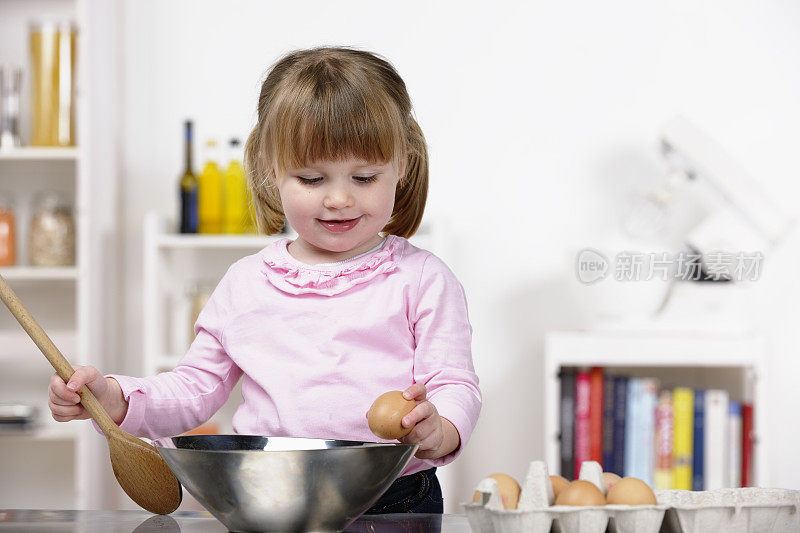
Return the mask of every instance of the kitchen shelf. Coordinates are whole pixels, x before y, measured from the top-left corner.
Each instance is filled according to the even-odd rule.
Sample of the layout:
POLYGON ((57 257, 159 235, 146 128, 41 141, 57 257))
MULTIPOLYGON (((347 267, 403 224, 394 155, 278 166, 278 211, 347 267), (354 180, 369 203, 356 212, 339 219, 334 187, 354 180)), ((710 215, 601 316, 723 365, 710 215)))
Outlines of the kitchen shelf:
MULTIPOLYGON (((215 285, 222 277, 229 266, 243 256, 257 252, 272 242, 285 237, 294 238, 293 234, 284 234, 273 236, 230 234, 211 235, 201 234, 178 234, 174 232, 174 221, 158 213, 148 213, 145 218, 144 239, 143 301, 144 349, 141 368, 135 375, 147 376, 171 370, 184 355, 190 343, 191 321, 189 315, 189 304, 186 293, 188 287, 195 281, 203 281, 215 285)), ((230 420, 241 399, 241 394, 232 394, 229 400, 212 419, 223 431, 232 432, 230 420)))
POLYGON ((49 147, 18 147, 20 148, 0 149, 0 161, 77 161, 80 156, 80 150, 76 147, 67 147, 63 148, 49 147))
POLYGON ((0 268, 0 275, 7 280, 12 281, 76 281, 80 275, 77 267, 41 267, 15 266, 13 267, 4 267, 0 268))
MULTIPOLYGON (((43 361, 38 348, 23 329, 20 327, 13 331, 0 331, 0 360, 23 359, 27 359, 32 358, 35 354, 37 363, 43 361)), ((47 331, 48 335, 61 352, 74 364, 78 365, 78 360, 75 356, 78 349, 78 334, 74 331, 56 331, 47 331)))

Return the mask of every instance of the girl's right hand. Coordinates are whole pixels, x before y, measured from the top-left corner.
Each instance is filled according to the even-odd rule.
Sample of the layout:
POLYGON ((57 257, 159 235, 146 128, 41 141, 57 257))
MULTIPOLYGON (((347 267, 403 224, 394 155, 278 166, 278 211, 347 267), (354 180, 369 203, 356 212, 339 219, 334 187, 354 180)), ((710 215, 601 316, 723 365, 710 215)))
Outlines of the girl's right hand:
POLYGON ((54 419, 59 422, 92 418, 80 402, 80 397, 77 392, 83 385, 87 386, 112 418, 116 424, 120 424, 127 412, 128 405, 116 380, 102 376, 97 369, 91 366, 73 366, 75 371, 68 384, 56 373, 52 376, 48 390, 49 394, 48 406, 54 419))

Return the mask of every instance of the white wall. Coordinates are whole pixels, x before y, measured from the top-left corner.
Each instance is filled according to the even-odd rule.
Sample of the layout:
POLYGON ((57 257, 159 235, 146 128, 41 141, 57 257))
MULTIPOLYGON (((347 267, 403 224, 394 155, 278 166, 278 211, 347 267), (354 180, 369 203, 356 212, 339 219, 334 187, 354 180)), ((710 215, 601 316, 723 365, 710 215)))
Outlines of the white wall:
MULTIPOLYGON (((540 458, 542 334, 545 330, 582 327, 591 319, 579 293, 572 291, 571 249, 593 245, 612 231, 629 196, 654 183, 664 170, 655 146, 659 126, 676 112, 686 115, 713 135, 790 212, 797 214, 800 131, 800 4, 788 0, 745 4, 719 1, 675 0, 671 2, 485 2, 471 6, 463 2, 232 2, 136 0, 124 2, 122 110, 125 315, 117 370, 137 372, 141 349, 141 236, 144 211, 154 209, 173 214, 177 211, 176 186, 182 162, 181 129, 184 117, 195 118, 199 137, 246 135, 254 121, 256 98, 263 72, 285 51, 320 44, 349 44, 376 51, 390 59, 405 79, 430 146, 432 179, 428 211, 448 221, 457 251, 448 258, 467 290, 474 333, 474 357, 485 397, 483 413, 470 445, 452 469, 448 511, 457 511, 479 478, 500 470, 522 479, 529 460, 540 458)), ((776 408, 769 421, 771 456, 789 463, 774 463, 770 474, 773 485, 800 488, 800 431, 784 424, 798 404, 794 383, 798 375, 795 297, 799 291, 790 265, 768 284, 765 324, 774 331, 771 394, 776 408)))

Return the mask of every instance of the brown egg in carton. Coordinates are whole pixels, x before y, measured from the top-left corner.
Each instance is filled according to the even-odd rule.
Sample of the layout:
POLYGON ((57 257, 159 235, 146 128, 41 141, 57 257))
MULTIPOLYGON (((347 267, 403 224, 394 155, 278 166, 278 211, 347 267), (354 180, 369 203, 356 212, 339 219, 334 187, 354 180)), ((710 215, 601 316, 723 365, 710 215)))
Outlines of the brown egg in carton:
POLYGON ((477 502, 463 504, 472 529, 476 533, 571 533, 630 533, 659 533, 667 506, 654 503, 647 505, 608 505, 605 498, 607 491, 601 466, 596 462, 589 461, 582 464, 579 479, 570 484, 570 493, 562 492, 567 500, 576 497, 572 505, 563 505, 561 496, 557 503, 552 480, 545 463, 541 461, 533 461, 530 465, 515 509, 505 508, 497 481, 490 477, 481 481, 476 488, 477 502))
POLYGON ((642 481, 629 478, 608 492, 601 466, 595 462, 583 462, 578 480, 572 484, 590 494, 578 492, 578 496, 566 494, 566 506, 564 497, 556 498, 553 480, 558 487, 567 481, 559 476, 549 476, 546 465, 539 460, 530 464, 523 488, 518 495, 518 504, 514 499, 509 476, 498 475, 484 479, 477 485, 475 501, 464 505, 472 530, 476 533, 702 533, 710 531, 723 531, 733 533, 779 533, 800 531, 800 491, 779 489, 723 489, 699 492, 676 490, 652 492, 642 481), (606 495, 609 502, 624 500, 642 505, 604 504, 606 495), (632 486, 634 494, 625 494, 632 486), (636 494, 642 486, 647 488, 636 494))

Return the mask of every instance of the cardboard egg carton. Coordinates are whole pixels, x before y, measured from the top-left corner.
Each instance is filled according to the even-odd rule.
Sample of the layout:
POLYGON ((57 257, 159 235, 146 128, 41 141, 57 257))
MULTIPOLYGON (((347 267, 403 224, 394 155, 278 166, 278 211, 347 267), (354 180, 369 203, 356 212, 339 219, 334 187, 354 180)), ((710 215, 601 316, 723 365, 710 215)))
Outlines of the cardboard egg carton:
MULTIPOLYGON (((711 531, 723 531, 727 533, 779 533, 800 532, 800 490, 747 488, 706 491, 663 490, 655 491, 658 505, 627 506, 621 505, 589 506, 585 507, 555 506, 552 486, 546 465, 540 461, 534 461, 530 465, 516 510, 504 510, 495 479, 483 479, 475 489, 481 496, 481 502, 463 504, 472 530, 476 533, 703 533, 711 531)), ((579 478, 594 483, 605 495, 606 489, 600 465, 595 462, 583 462, 579 478)))
MULTIPOLYGON (((554 506, 554 494, 547 467, 543 461, 534 461, 530 465, 520 496, 518 508, 514 510, 505 510, 495 481, 491 478, 483 479, 475 490, 481 494, 482 502, 463 504, 473 533, 564 533, 606 533, 607 529, 613 533, 659 533, 667 507, 666 505, 643 505, 639 506, 615 505, 575 507, 571 506, 554 506)), ((605 495, 606 487, 602 475, 602 467, 596 462, 583 462, 579 479, 593 482, 605 495)))
POLYGON ((658 503, 669 506, 665 521, 668 530, 681 533, 698 533, 708 531, 724 531, 734 533, 779 533, 800 531, 800 490, 780 489, 741 488, 739 489, 719 489, 708 491, 661 490, 655 491, 658 503))

